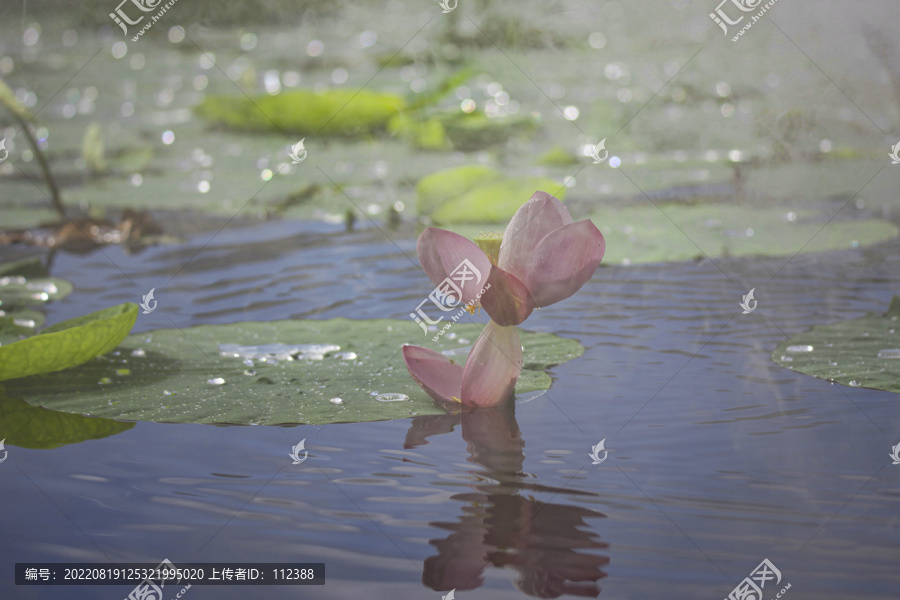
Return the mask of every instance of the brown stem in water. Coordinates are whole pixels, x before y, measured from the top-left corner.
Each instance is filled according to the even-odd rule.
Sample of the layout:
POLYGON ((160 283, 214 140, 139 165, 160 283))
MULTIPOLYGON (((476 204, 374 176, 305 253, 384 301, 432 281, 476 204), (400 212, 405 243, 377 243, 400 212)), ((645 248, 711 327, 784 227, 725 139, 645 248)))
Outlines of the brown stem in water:
POLYGON ((52 203, 54 207, 65 220, 71 220, 67 214, 61 199, 59 189, 50 171, 49 165, 43 153, 38 146, 38 142, 29 128, 28 123, 13 110, 9 111, 21 126, 37 158, 42 170, 44 178, 50 190, 52 203))

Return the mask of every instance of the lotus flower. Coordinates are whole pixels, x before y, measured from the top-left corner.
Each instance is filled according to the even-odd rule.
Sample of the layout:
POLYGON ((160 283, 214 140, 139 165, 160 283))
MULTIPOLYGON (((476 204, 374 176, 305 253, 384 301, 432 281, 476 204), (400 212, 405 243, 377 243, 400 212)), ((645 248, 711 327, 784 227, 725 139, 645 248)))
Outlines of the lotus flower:
POLYGON ((593 275, 602 258, 605 248, 603 236, 590 220, 573 222, 565 206, 552 195, 538 191, 516 212, 506 229, 499 247, 485 244, 489 255, 473 242, 455 233, 435 228, 428 228, 418 237, 417 252, 421 265, 431 280, 439 286, 465 258, 482 273, 489 272, 484 288, 473 279, 461 284, 462 297, 473 303, 481 291, 480 304, 491 318, 470 352, 464 367, 456 364, 440 353, 416 346, 404 346, 403 356, 411 376, 433 398, 440 401, 454 401, 470 406, 496 406, 508 400, 513 391, 522 367, 521 347, 515 326, 524 321, 536 307, 548 306, 571 296, 593 275))

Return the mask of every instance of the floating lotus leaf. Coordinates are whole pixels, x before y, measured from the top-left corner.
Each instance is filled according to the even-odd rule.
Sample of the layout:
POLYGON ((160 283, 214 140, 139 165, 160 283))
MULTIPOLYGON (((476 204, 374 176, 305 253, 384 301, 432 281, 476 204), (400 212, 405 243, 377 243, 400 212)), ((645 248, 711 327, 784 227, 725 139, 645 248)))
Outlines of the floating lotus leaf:
POLYGON ((0 347, 0 381, 63 370, 79 365, 116 347, 128 334, 136 321, 138 306, 132 303, 125 303, 56 324, 33 336, 0 347))
POLYGON ((809 375, 854 387, 866 387, 900 393, 900 296, 895 296, 885 314, 872 313, 857 319, 826 325, 818 325, 781 343, 772 353, 773 361, 782 366, 809 375))
MULTIPOLYGON (((891 223, 877 219, 836 219, 828 223, 828 216, 813 211, 716 204, 683 205, 679 204, 607 207, 592 211, 589 216, 604 235, 606 246, 603 265, 671 262, 693 260, 707 255, 711 258, 747 256, 792 256, 796 254, 863 247, 886 241, 898 235, 898 228, 891 223)), ((481 223, 454 223, 446 228, 471 238, 493 227, 486 219, 481 223)), ((585 218, 574 210, 572 215, 575 220, 585 218)), ((490 198, 485 194, 482 201, 489 202, 490 198)))
POLYGON ((496 224, 505 225, 523 203, 539 190, 548 191, 563 200, 566 189, 552 179, 538 177, 506 178, 491 168, 483 166, 464 166, 435 173, 422 179, 417 186, 417 203, 420 215, 430 216, 436 224, 480 223, 492 225, 486 229, 496 229, 496 224))
POLYGON ((404 99, 396 95, 365 90, 341 89, 319 93, 308 90, 297 90, 251 98, 240 96, 208 95, 195 109, 197 114, 215 124, 242 131, 277 131, 302 135, 349 136, 367 133, 385 128, 389 119, 407 108, 404 99))
MULTIPOLYGON (((401 355, 402 343, 414 343, 450 353, 452 360, 463 363, 482 326, 457 323, 435 343, 410 320, 354 320, 339 318, 328 320, 293 320, 197 326, 183 329, 164 329, 130 336, 112 354, 96 358, 78 369, 7 382, 8 393, 35 406, 44 406, 54 410, 116 419, 195 423, 262 424, 360 422, 445 413, 409 376, 401 355), (263 360, 262 353, 273 353, 263 360)), ((551 381, 544 369, 579 356, 584 350, 578 342, 546 333, 521 333, 525 365, 516 390, 517 395, 549 388, 551 381)))

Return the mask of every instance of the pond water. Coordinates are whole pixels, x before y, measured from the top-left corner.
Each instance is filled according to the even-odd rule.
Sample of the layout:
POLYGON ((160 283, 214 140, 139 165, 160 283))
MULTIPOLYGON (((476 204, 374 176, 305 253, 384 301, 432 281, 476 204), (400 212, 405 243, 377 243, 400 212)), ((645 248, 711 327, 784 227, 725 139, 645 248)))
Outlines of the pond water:
MULTIPOLYGON (((141 422, 120 434, 44 451, 8 446, 9 457, 0 467, 3 542, 0 546, 0 598, 122 598, 131 587, 14 588, 12 564, 29 561, 210 562, 220 561, 325 562, 325 587, 260 587, 261 598, 439 598, 455 587, 457 598, 555 597, 563 593, 610 598, 723 598, 766 557, 780 569, 791 598, 895 598, 900 582, 896 567, 898 483, 888 457, 900 411, 892 393, 831 384, 776 367, 768 355, 783 338, 817 324, 883 310, 897 286, 900 244, 895 242, 870 249, 806 255, 788 259, 737 259, 632 267, 602 267, 578 295, 532 315, 527 327, 578 339, 587 349, 582 357, 552 369, 553 385, 545 394, 517 402, 514 409, 370 423, 283 427, 180 425, 141 422), (748 288, 756 286, 757 310, 745 316, 737 305, 748 288), (588 453, 603 438, 608 459, 594 465, 588 453), (291 449, 303 439, 309 457, 292 465, 291 449)), ((134 298, 138 292, 156 286, 159 309, 139 318, 135 333, 163 327, 289 318, 395 318, 419 336, 406 313, 431 286, 413 265, 415 237, 399 233, 395 246, 373 227, 349 233, 325 224, 273 222, 190 236, 183 244, 128 255, 116 246, 86 255, 55 254, 52 271, 82 282, 66 301, 47 305, 48 323, 134 298)), ((190 598, 246 598, 248 587, 192 587, 190 598)))
MULTIPOLYGON (((18 562, 325 562, 327 584, 321 587, 192 587, 185 600, 262 598, 435 599, 454 591, 458 600, 574 596, 614 599, 724 598, 766 558, 781 571, 779 586, 765 588, 767 600, 790 583, 787 599, 897 599, 900 473, 887 454, 900 440, 900 410, 895 393, 830 384, 777 366, 769 355, 782 340, 816 325, 883 311, 900 288, 900 240, 875 245, 864 235, 839 239, 844 250, 779 258, 738 258, 623 266, 623 245, 684 243, 681 226, 633 231, 642 221, 615 210, 661 202, 791 216, 829 235, 843 221, 876 218, 898 223, 897 173, 886 159, 900 112, 886 67, 873 57, 866 22, 889 39, 897 8, 885 2, 780 3, 737 44, 727 41, 708 16, 714 0, 656 0, 634 3, 463 2, 451 20, 433 3, 328 1, 261 22, 212 23, 239 5, 176 4, 169 20, 132 44, 106 19, 113 3, 34 17, 16 2, 0 7, 0 74, 30 110, 69 207, 94 211, 151 210, 170 238, 133 254, 114 244, 87 254, 50 252, 50 274, 74 282, 75 292, 42 308, 49 324, 139 298, 153 287, 159 308, 139 317, 133 333, 173 327, 287 319, 396 319, 414 344, 424 339, 407 314, 433 289, 416 261, 417 181, 450 166, 488 165, 508 177, 547 176, 557 181, 577 219, 609 209, 611 231, 623 240, 580 293, 530 316, 525 328, 575 339, 585 347, 583 356, 550 369, 552 389, 520 398, 508 409, 327 426, 216 426, 140 422, 114 435, 50 449, 28 449, 7 443, 0 473, 0 598, 120 600, 132 587, 15 587, 12 566, 18 562), (191 109, 210 95, 259 96, 279 90, 358 88, 414 98, 471 62, 479 73, 438 101, 440 110, 459 111, 468 101, 536 120, 539 132, 470 151, 423 151, 382 132, 344 138, 213 129, 191 109), (87 177, 82 141, 93 122, 101 125, 110 172, 87 177), (592 169, 583 152, 606 139, 611 161, 592 169), (289 166, 287 150, 304 136, 309 159, 289 166), (753 287, 759 307, 743 315, 738 302, 753 287), (341 220, 353 203, 358 227, 347 233, 341 220), (400 211, 399 229, 386 226, 389 209, 400 211), (477 40, 481 30, 492 32, 499 45, 477 40), (569 163, 546 161, 553 148, 569 163), (589 456, 602 440, 602 462, 589 456), (307 457, 293 464, 301 440, 307 457)), ((27 143, 5 119, 0 124, 10 159, 0 166, 0 226, 29 228, 53 218, 27 143)), ((1 247, 0 262, 40 250, 1 247)), ((755 233, 745 222, 735 233, 744 240, 755 233)), ((712 257, 728 246, 702 243, 712 257)))

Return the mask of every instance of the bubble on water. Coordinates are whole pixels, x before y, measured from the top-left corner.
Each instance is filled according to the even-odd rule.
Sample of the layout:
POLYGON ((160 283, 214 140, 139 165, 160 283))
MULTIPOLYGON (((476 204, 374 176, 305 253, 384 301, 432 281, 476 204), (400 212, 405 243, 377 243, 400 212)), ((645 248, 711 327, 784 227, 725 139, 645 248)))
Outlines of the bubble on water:
POLYGON ((330 402, 337 405, 340 405, 344 403, 343 399, 339 398, 340 397, 330 398, 330 402))
POLYGON ((222 385, 226 382, 225 381, 224 379, 220 377, 215 377, 217 378, 211 378, 207 380, 207 383, 211 385, 222 385))
POLYGON ((855 380, 851 380, 848 385, 852 387, 860 387, 861 385, 861 383, 859 381, 855 380))
POLYGON ((254 370, 245 370, 244 369, 243 374, 248 376, 252 376, 256 374, 256 371, 254 370))
POLYGON ((146 351, 141 348, 137 348, 131 352, 131 355, 137 357, 145 357, 146 355, 146 351))
POLYGON ((335 354, 336 357, 345 360, 354 360, 359 356, 354 352, 343 352, 335 354))
POLYGON ((164 389, 163 394, 167 396, 174 395, 175 393, 175 392, 167 390, 165 390, 164 389))
POLYGON ((385 393, 376 396, 376 400, 380 402, 391 402, 406 401, 410 399, 407 395, 400 393, 385 393))
POLYGON ((793 361, 793 358, 789 356, 783 356, 785 355, 781 356, 781 361, 784 362, 789 362, 793 361))
POLYGON ((814 348, 810 345, 793 345, 786 348, 787 352, 797 353, 806 352, 812 352, 814 348))
POLYGON ((900 349, 885 349, 879 351, 877 357, 880 359, 900 359, 900 349))
POLYGON ((111 379, 108 377, 102 377, 98 382, 98 384, 103 385, 112 383, 111 379))

